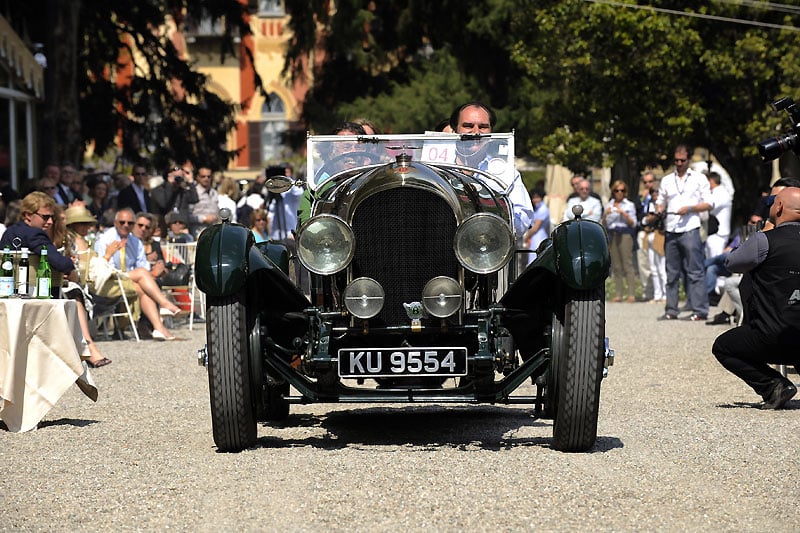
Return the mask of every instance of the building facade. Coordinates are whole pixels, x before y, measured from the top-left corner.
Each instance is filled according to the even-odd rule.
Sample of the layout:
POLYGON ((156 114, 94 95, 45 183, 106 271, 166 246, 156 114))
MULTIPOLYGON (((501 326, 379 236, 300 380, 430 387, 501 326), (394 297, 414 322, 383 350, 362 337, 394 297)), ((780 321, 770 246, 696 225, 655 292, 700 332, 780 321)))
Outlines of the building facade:
POLYGON ((35 57, 4 17, 0 16, 0 182, 6 180, 10 182, 12 187, 19 190, 20 184, 36 176, 36 119, 37 105, 44 99, 44 82, 43 67, 38 61, 44 61, 43 56, 35 57))
POLYGON ((252 34, 239 39, 240 50, 237 57, 227 57, 221 62, 220 41, 224 31, 219 22, 215 26, 209 19, 197 21, 185 20, 175 42, 178 48, 185 47, 187 58, 197 65, 198 70, 209 77, 208 88, 227 100, 241 103, 237 119, 237 129, 229 141, 229 149, 240 149, 239 155, 229 166, 229 174, 246 176, 262 171, 265 166, 288 159, 291 155, 283 140, 285 135, 302 133, 303 128, 299 122, 304 98, 313 78, 309 71, 302 81, 291 82, 281 75, 291 34, 288 28, 289 18, 286 14, 282 0, 248 0, 249 22, 252 34), (253 66, 261 79, 265 95, 255 89, 253 66), (254 64, 251 65, 247 48, 251 51, 254 64))

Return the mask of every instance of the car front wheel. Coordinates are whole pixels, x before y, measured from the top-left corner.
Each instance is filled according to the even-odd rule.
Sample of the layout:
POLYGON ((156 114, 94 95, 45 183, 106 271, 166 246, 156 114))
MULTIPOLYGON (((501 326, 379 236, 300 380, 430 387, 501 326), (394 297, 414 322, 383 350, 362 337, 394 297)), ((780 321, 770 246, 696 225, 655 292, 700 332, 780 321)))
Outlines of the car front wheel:
POLYGON ((256 397, 252 386, 250 362, 248 355, 248 337, 246 319, 246 308, 243 294, 213 298, 209 297, 207 308, 208 369, 213 436, 219 452, 237 452, 254 445, 257 437, 257 420, 256 397))
POLYGON ((603 369, 605 325, 603 289, 571 291, 566 294, 563 323, 555 327, 559 334, 553 336, 553 353, 551 374, 555 384, 551 407, 554 415, 553 448, 567 452, 580 452, 588 450, 596 443, 600 388, 603 369))

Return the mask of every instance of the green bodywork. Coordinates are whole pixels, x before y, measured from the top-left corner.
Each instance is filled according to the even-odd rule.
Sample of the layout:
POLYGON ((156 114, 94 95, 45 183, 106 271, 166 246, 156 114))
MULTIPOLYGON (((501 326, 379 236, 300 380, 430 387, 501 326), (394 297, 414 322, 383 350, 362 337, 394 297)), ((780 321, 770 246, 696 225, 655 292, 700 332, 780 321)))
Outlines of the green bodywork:
POLYGON ((553 255, 549 257, 561 279, 569 286, 575 289, 589 289, 603 286, 610 270, 610 258, 607 242, 607 235, 605 230, 600 224, 585 220, 577 220, 558 225, 552 235, 553 244, 552 249, 553 255))
POLYGON ((256 244, 253 234, 249 229, 237 224, 221 223, 210 227, 203 231, 198 239, 195 272, 197 286, 206 294, 212 296, 225 296, 235 294, 245 286, 249 275, 261 270, 274 275, 279 271, 284 275, 276 277, 288 279, 289 255, 287 248, 281 244, 269 242, 256 244))

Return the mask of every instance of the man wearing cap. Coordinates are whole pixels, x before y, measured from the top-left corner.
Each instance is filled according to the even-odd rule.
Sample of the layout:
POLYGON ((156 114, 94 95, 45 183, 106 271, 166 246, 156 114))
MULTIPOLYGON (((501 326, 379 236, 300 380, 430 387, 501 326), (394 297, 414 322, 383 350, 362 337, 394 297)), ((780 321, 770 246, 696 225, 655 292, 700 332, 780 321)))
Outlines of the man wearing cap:
POLYGON ((189 231, 186 218, 182 213, 173 211, 166 215, 165 219, 168 229, 168 241, 171 243, 189 243, 194 241, 194 239, 189 231))
POLYGON ((162 292, 156 283, 150 271, 150 265, 146 257, 143 244, 132 232, 135 221, 135 215, 131 209, 127 208, 117 211, 114 222, 114 227, 110 228, 100 235, 95 244, 95 251, 118 270, 125 272, 134 283, 141 303, 142 312, 150 321, 154 328, 153 338, 157 340, 172 340, 176 339, 163 324, 160 315, 174 316, 180 313, 180 308, 170 301, 162 292))

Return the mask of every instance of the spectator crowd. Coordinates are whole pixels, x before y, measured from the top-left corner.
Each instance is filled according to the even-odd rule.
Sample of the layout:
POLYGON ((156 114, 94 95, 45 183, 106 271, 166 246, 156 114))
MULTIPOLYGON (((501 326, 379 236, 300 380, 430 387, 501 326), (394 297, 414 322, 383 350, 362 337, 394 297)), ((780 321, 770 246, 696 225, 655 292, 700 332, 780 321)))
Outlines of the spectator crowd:
MULTIPOLYGON (((131 315, 139 337, 165 341, 176 339, 167 326, 172 318, 187 312, 169 288, 186 283, 189 269, 179 264, 186 261, 186 255, 169 251, 194 242, 204 229, 217 222, 220 208, 230 209, 232 219, 252 228, 257 240, 275 239, 293 244, 298 199, 303 190, 295 187, 281 195, 268 195, 264 187, 264 176, 257 177, 242 195, 239 182, 205 165, 187 161, 156 172, 145 163, 134 164, 129 175, 81 171, 72 163, 48 164, 30 192, 23 196, 5 184, 0 194, 0 248, 19 236, 15 247, 28 247, 34 257, 46 246, 54 271, 54 292, 78 301, 83 334, 89 345, 89 365, 97 367, 110 363, 93 342, 89 323, 94 307, 109 299, 119 299, 123 292, 132 305, 131 315)), ((292 176, 292 166, 285 164, 271 168, 267 171, 292 176)))

